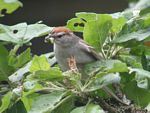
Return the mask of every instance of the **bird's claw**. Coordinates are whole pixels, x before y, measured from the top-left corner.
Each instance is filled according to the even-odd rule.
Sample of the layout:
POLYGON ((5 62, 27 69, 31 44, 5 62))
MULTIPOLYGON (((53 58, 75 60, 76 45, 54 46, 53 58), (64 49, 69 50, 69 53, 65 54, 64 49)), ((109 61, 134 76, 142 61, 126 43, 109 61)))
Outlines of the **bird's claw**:
POLYGON ((78 70, 76 65, 76 61, 74 56, 72 56, 66 60, 68 60, 68 63, 69 69, 73 71, 73 72, 77 72, 78 70))

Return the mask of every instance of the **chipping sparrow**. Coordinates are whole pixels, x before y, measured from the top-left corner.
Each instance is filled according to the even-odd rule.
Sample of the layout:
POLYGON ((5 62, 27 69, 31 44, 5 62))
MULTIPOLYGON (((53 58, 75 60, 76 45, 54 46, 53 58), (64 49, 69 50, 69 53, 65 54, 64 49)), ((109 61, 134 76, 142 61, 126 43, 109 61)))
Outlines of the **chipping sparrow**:
POLYGON ((55 27, 52 31, 46 38, 47 42, 50 38, 53 38, 54 40, 54 51, 56 59, 60 67, 63 71, 65 71, 69 70, 69 67, 67 59, 73 57, 75 58, 76 63, 77 67, 79 70, 80 71, 83 67, 85 64, 98 60, 102 59, 101 58, 101 56, 97 53, 95 52, 93 47, 90 46, 80 38, 73 33, 72 31, 65 27, 55 27))
MULTIPOLYGON (((82 72, 82 69, 85 64, 98 60, 100 60, 102 59, 100 55, 95 51, 93 47, 89 46, 86 42, 77 36, 70 30, 68 28, 62 27, 55 27, 52 31, 45 39, 47 41, 49 41, 51 37, 52 38, 54 39, 54 51, 56 59, 61 69, 64 71, 70 70, 70 68, 68 62, 68 58, 74 58, 77 66, 77 69, 82 72)), ((110 95, 120 102, 123 103, 125 103, 117 97, 107 86, 104 86, 103 89, 104 90, 110 95)))

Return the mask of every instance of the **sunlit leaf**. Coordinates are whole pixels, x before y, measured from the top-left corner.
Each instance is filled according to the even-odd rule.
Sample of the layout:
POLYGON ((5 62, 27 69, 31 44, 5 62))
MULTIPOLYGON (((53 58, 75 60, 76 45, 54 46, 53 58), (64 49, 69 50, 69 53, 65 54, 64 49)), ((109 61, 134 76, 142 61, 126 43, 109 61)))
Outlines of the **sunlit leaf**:
POLYGON ((117 33, 121 30, 124 25, 126 21, 127 20, 123 17, 121 17, 117 18, 115 20, 115 17, 112 21, 112 28, 111 28, 113 33, 117 33))
POLYGON ((86 22, 94 20, 98 19, 97 18, 98 14, 94 13, 80 12, 81 13, 76 13, 76 16, 81 19, 85 21, 86 22))
POLYGON ((82 20, 79 18, 73 18, 67 22, 67 27, 71 30, 77 32, 83 32, 84 27, 86 23, 82 20))
POLYGON ((48 62, 47 58, 44 56, 39 56, 41 57, 35 56, 32 61, 32 63, 30 68, 30 72, 35 72, 41 70, 46 71, 50 69, 50 64, 48 62))
POLYGON ((8 92, 7 95, 6 93, 2 99, 2 103, 0 107, 0 113, 1 113, 7 109, 8 109, 9 105, 10 105, 12 96, 12 92, 8 92))

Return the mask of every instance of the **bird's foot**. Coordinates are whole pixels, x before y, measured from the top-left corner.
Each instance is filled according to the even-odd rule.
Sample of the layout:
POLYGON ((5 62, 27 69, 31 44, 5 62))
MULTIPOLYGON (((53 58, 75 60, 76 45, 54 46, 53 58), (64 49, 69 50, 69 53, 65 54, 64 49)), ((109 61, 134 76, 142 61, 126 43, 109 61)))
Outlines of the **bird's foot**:
POLYGON ((74 72, 78 72, 78 71, 75 58, 76 57, 72 56, 66 60, 68 60, 68 63, 69 69, 73 71, 74 72))

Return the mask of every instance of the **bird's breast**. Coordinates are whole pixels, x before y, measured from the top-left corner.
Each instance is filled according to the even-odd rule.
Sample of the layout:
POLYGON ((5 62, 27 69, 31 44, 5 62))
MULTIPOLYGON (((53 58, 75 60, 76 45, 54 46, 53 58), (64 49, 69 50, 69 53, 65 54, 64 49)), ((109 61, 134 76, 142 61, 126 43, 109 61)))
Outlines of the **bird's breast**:
POLYGON ((71 57, 71 54, 69 49, 62 47, 58 45, 54 44, 54 51, 57 62, 62 70, 65 71, 67 71, 69 68, 68 64, 68 60, 67 59, 71 57))
POLYGON ((85 64, 93 61, 94 59, 88 55, 88 54, 81 50, 80 49, 80 48, 72 46, 70 47, 62 47, 58 45, 54 44, 54 50, 56 59, 59 65, 63 71, 67 71, 69 69, 68 62, 68 58, 71 58, 73 56, 75 59, 78 67, 79 64, 85 64))

